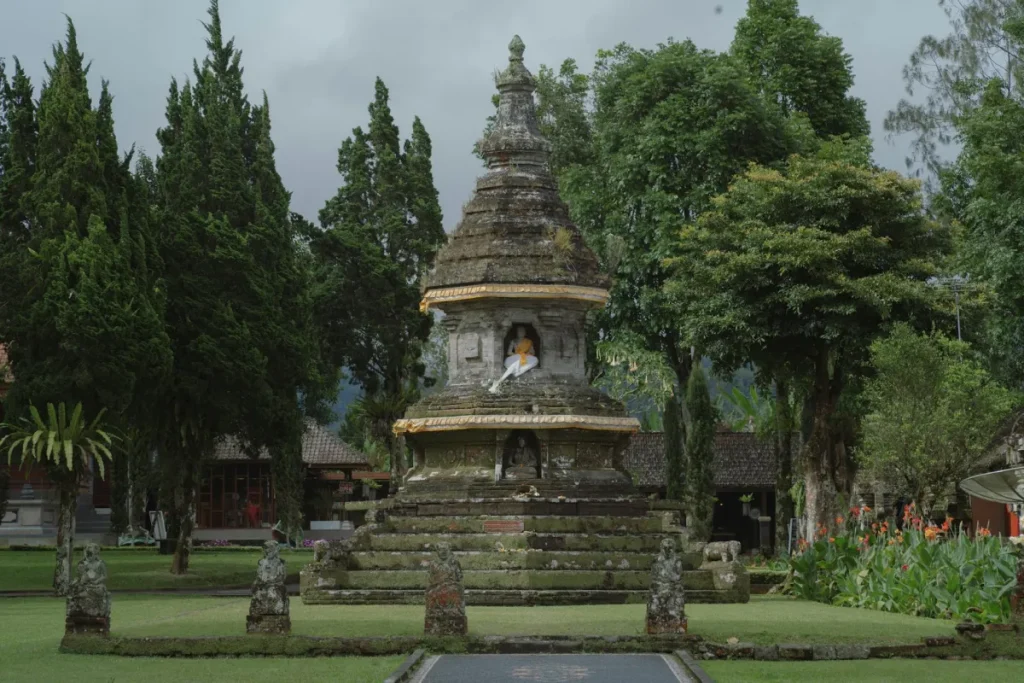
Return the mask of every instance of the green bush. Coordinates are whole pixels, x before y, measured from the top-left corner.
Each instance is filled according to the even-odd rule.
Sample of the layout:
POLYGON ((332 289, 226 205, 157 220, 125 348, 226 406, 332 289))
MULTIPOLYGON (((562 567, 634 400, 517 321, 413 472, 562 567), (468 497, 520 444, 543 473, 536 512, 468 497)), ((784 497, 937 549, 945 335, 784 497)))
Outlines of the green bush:
POLYGON ((941 525, 926 524, 907 507, 903 531, 891 529, 888 523, 870 520, 870 508, 854 509, 849 519, 837 518, 834 531, 819 528, 813 543, 801 542, 801 550, 790 559, 792 578, 789 590, 800 598, 844 606, 859 607, 926 617, 975 621, 981 623, 999 623, 1009 620, 1009 596, 1015 584, 1016 556, 1012 546, 984 532, 972 538, 962 529, 952 528, 949 519, 941 525))

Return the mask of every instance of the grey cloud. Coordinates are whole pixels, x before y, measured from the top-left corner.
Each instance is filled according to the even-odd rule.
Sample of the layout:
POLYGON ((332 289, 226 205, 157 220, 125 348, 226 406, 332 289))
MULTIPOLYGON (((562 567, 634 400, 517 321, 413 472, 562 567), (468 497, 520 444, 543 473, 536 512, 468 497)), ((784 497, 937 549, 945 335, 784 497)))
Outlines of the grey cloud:
MULTIPOLYGON (((414 115, 419 115, 433 138, 435 175, 447 226, 452 229, 482 167, 470 151, 491 109, 492 73, 504 65, 508 40, 517 32, 527 44, 527 66, 554 65, 571 56, 588 70, 598 49, 624 42, 648 48, 671 37, 692 39, 703 48, 726 49, 747 3, 743 0, 522 0, 516 3, 473 0, 221 0, 223 27, 243 51, 247 87, 254 98, 264 89, 270 98, 279 169, 293 196, 293 207, 311 219, 337 188, 336 149, 356 125, 364 125, 376 75, 390 88, 394 117, 406 136, 414 115)), ((63 11, 75 20, 82 49, 92 61, 91 84, 98 91, 100 77, 112 81, 118 139, 125 149, 134 142, 153 153, 158 150, 154 134, 163 121, 164 101, 171 76, 188 77, 193 57, 202 56, 206 0, 178 0, 172 3, 132 0, 35 0, 6 4, 0 31, 0 55, 19 55, 38 87, 51 44, 63 36, 63 11)), ((840 36, 854 59, 856 94, 867 101, 879 162, 903 171, 906 141, 888 144, 880 123, 903 94, 900 69, 923 34, 947 32, 946 20, 935 0, 837 2, 833 0, 804 0, 801 10, 815 16, 828 33, 840 36)))

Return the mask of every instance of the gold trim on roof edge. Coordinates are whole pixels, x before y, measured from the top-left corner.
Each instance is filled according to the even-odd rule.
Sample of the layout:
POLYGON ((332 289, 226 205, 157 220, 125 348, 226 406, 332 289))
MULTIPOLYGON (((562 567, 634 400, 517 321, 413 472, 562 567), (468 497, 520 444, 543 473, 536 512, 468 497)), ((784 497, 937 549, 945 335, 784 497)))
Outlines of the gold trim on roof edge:
POLYGON ((393 428, 394 434, 451 431, 474 429, 493 429, 531 427, 537 429, 572 429, 638 432, 640 427, 639 421, 631 417, 610 417, 579 415, 466 415, 462 416, 415 418, 404 418, 396 421, 393 428))
POLYGON ((447 302, 486 298, 541 298, 582 300, 603 306, 607 303, 609 292, 604 288, 569 285, 531 284, 510 284, 488 283, 490 284, 471 285, 430 289, 426 291, 420 304, 420 312, 426 312, 431 306, 447 302))

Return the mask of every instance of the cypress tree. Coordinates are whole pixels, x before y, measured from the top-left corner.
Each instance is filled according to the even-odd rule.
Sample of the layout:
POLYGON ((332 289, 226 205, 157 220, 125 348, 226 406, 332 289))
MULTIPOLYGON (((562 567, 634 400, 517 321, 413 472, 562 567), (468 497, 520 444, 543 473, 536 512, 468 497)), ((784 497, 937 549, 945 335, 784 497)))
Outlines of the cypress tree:
POLYGON ((680 501, 684 499, 684 491, 685 455, 683 451, 683 435, 682 408, 677 397, 673 395, 665 400, 663 408, 663 416, 666 462, 666 499, 680 501))
POLYGON ((268 100, 254 108, 244 94, 240 52, 223 37, 218 2, 212 1, 206 26, 208 52, 202 63, 194 62, 193 79, 180 87, 172 80, 166 111, 167 125, 157 133, 162 149, 155 178, 161 224, 159 251, 167 293, 166 324, 174 351, 174 379, 166 387, 162 402, 168 419, 160 432, 163 497, 173 510, 168 531, 179 539, 171 571, 187 572, 201 467, 219 439, 234 435, 251 456, 267 448, 272 458, 281 523, 292 534, 300 522, 301 484, 301 443, 306 415, 320 415, 335 376, 320 357, 320 335, 314 327, 309 277, 288 207, 290 199, 275 168, 268 100))
MULTIPOLYGON (((33 124, 29 123, 31 87, 19 66, 6 98, 11 124, 3 182, 4 255, 5 304, 0 310, 0 326, 18 380, 12 387, 6 404, 12 418, 25 416, 30 405, 82 403, 87 416, 105 408, 119 427, 135 417, 147 403, 140 390, 160 383, 169 365, 169 352, 159 315, 132 265, 138 242, 147 238, 130 216, 127 187, 129 156, 119 161, 113 131, 112 97, 105 85, 99 108, 93 110, 87 86, 87 71, 73 24, 69 18, 65 42, 55 45, 33 124)), ((55 590, 64 595, 69 584, 78 488, 88 471, 78 463, 73 469, 47 468, 60 493, 55 590)))
POLYGON ((391 425, 418 396, 420 381, 426 371, 421 356, 430 334, 432 318, 420 312, 418 280, 432 265, 437 250, 445 239, 441 212, 432 176, 430 138, 420 120, 415 119, 411 138, 402 147, 388 102, 389 92, 378 77, 367 130, 358 127, 339 147, 337 167, 345 182, 319 214, 325 232, 312 241, 335 291, 345 292, 343 301, 321 313, 337 333, 339 357, 365 392, 358 413, 364 417, 362 427, 390 452, 392 474, 396 481, 403 468, 404 444, 391 433, 391 425))
POLYGON ((715 487, 714 476, 714 441, 717 419, 716 411, 711 401, 705 373, 700 363, 695 363, 687 385, 686 404, 690 419, 690 426, 686 443, 686 461, 685 502, 691 539, 705 541, 710 539, 713 519, 715 487))

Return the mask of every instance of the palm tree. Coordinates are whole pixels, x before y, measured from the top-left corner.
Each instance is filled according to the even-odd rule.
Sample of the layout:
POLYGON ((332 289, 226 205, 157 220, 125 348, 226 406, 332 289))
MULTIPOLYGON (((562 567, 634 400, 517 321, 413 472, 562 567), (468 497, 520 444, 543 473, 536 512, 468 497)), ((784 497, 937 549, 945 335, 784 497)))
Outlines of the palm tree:
POLYGON ((77 496, 80 485, 91 470, 90 463, 94 462, 101 478, 105 477, 106 465, 114 460, 110 448, 116 438, 102 423, 105 410, 101 410, 91 423, 84 418, 81 402, 77 404, 69 417, 64 402, 56 406, 48 402, 46 422, 34 406, 30 406, 31 419, 23 418, 19 423, 5 423, 1 425, 7 432, 0 440, 0 453, 6 446, 8 466, 17 457, 22 467, 29 468, 37 464, 43 465, 52 481, 57 485, 60 499, 58 522, 57 550, 53 584, 56 594, 60 596, 67 595, 70 583, 76 516, 77 496))

